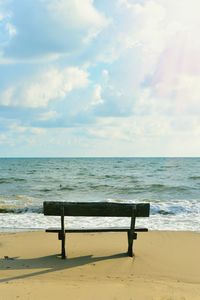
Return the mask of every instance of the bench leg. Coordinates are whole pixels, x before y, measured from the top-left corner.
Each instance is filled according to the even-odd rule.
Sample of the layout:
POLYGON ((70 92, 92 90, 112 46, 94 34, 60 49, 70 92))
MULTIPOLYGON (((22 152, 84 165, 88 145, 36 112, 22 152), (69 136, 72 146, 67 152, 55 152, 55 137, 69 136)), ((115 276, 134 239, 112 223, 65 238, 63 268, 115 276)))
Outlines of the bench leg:
POLYGON ((63 234, 62 232, 58 232, 58 239, 61 240, 61 253, 62 259, 65 259, 66 258, 65 243, 65 233, 63 234))
POLYGON ((66 258, 65 245, 65 230, 64 226, 65 228, 64 219, 65 214, 64 209, 64 205, 61 209, 61 235, 60 233, 61 241, 61 251, 62 259, 65 259, 66 258))
POLYGON ((136 239, 137 239, 137 235, 136 233, 132 233, 129 231, 127 232, 128 242, 128 255, 129 257, 133 257, 134 256, 133 247, 133 240, 136 239))
POLYGON ((65 234, 62 235, 61 244, 61 253, 62 259, 65 259, 66 258, 65 245, 65 234))
POLYGON ((131 237, 130 231, 127 232, 128 244, 128 255, 129 257, 133 257, 133 239, 131 237))

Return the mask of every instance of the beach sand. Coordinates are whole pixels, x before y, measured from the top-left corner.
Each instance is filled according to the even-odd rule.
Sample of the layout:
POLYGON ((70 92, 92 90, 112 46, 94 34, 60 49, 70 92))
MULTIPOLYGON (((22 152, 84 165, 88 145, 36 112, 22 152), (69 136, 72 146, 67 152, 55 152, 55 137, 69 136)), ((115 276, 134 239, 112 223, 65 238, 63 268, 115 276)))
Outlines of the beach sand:
POLYGON ((142 299, 165 300, 173 300, 200 299, 200 233, 189 232, 153 231, 151 232, 138 234, 138 240, 134 241, 135 257, 131 258, 125 255, 127 248, 126 233, 69 234, 66 241, 68 258, 63 261, 58 254, 60 250, 60 243, 57 239, 57 235, 43 232, 0 233, 0 299, 63 299, 76 300, 81 299, 90 300, 109 299, 138 300, 142 299))

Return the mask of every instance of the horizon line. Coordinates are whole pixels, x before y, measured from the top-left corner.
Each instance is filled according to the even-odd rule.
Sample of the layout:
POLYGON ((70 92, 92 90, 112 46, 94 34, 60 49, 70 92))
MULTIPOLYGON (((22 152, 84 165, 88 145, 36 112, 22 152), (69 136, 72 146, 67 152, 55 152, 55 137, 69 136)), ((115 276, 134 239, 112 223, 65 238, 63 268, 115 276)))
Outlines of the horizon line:
POLYGON ((54 158, 62 158, 60 159, 69 158, 200 158, 200 156, 0 156, 0 159, 13 158, 47 158, 47 159, 54 158))

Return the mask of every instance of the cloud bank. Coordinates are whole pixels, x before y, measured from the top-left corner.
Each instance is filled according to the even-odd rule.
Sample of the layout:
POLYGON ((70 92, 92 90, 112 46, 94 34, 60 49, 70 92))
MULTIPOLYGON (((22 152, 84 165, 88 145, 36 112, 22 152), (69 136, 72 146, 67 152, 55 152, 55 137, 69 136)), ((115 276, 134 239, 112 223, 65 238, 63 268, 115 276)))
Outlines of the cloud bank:
POLYGON ((200 25, 199 14, 200 5, 198 0, 187 1, 171 0, 124 0, 98 1, 30 0, 0 1, 0 145, 1 155, 15 155, 28 156, 27 151, 33 155, 52 156, 91 156, 95 155, 122 156, 198 156, 200 148, 200 43, 198 38, 200 25), (49 145, 50 151, 44 151, 44 144, 49 145))

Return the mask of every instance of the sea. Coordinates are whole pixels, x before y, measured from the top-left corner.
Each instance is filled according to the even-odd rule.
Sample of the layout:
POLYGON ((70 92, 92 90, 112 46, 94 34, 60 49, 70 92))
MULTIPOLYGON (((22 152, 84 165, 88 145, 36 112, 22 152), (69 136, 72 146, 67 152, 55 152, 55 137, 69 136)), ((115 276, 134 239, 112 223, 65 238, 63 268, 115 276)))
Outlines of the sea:
MULTIPOLYGON (((43 216, 43 201, 76 201, 130 203, 151 203, 150 218, 137 218, 137 226, 146 226, 152 230, 175 230, 200 231, 200 158, 0 158, 0 232, 11 232, 16 231, 39 230, 60 225, 60 217, 43 216)), ((130 218, 74 217, 67 217, 65 221, 68 227, 90 227, 125 226, 130 223, 130 218)))

